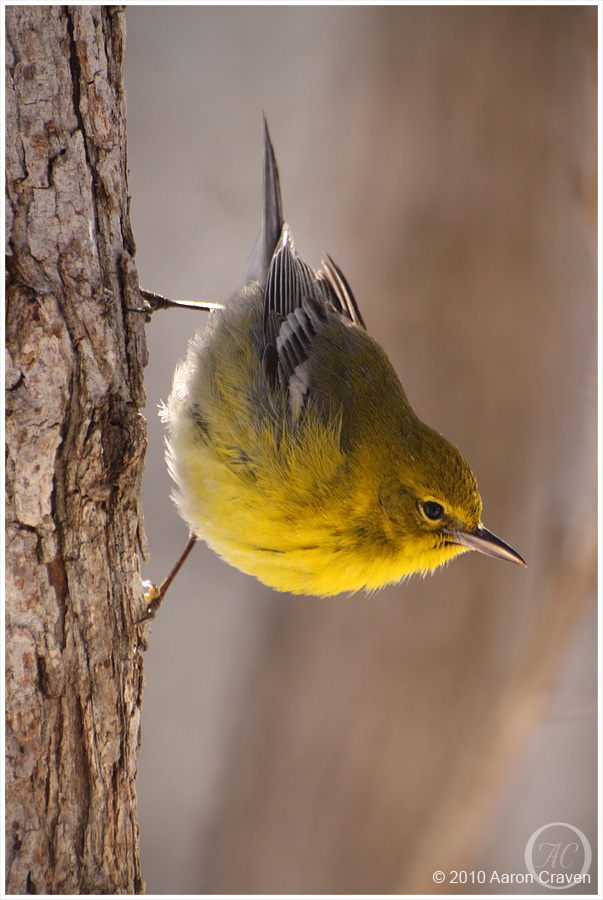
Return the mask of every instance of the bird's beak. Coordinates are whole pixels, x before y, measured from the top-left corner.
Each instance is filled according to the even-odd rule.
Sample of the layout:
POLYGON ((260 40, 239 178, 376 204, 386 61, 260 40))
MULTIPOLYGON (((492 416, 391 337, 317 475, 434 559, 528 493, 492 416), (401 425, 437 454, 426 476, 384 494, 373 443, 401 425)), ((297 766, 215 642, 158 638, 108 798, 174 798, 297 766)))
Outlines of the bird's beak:
POLYGON ((521 556, 508 545, 480 524, 474 531, 448 531, 449 540, 492 557, 510 561, 526 567, 526 563, 521 556))

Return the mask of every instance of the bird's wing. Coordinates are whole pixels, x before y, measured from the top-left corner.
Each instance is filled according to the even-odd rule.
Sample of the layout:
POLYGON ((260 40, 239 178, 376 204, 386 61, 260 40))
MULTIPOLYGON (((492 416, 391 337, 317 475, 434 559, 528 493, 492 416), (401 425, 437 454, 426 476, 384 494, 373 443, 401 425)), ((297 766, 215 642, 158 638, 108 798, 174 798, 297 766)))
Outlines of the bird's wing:
POLYGON ((322 260, 322 267, 317 274, 317 279, 328 294, 332 307, 343 316, 361 327, 366 327, 350 287, 341 270, 327 253, 326 258, 322 260))
POLYGON ((263 360, 264 371, 273 388, 279 386, 287 393, 292 408, 299 410, 303 405, 310 390, 312 374, 309 357, 321 323, 325 321, 330 311, 359 326, 365 327, 351 291, 342 273, 330 257, 317 274, 310 266, 297 256, 287 224, 285 224, 271 263, 264 295, 264 336, 265 346, 263 360))
POLYGON ((265 288, 264 303, 264 333, 265 347, 263 361, 264 369, 269 381, 273 387, 280 385, 291 398, 295 395, 303 400, 309 388, 309 375, 307 360, 320 321, 326 319, 328 300, 311 267, 297 256, 288 227, 285 223, 271 263, 265 288))

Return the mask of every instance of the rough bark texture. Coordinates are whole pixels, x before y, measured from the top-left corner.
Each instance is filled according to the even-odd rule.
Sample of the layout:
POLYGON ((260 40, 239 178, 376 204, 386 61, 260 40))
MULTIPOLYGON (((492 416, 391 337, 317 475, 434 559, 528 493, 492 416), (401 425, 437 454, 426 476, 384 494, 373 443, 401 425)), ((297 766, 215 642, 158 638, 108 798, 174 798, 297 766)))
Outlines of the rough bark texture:
POLYGON ((137 280, 128 211, 125 120, 122 68, 125 33, 124 15, 118 7, 13 7, 6 11, 7 141, 7 483, 6 890, 10 893, 135 893, 144 891, 139 862, 135 781, 140 738, 142 663, 133 622, 142 605, 137 549, 144 541, 139 496, 146 438, 145 424, 138 411, 143 404, 142 369, 147 359, 142 317, 124 310, 134 305, 137 280))

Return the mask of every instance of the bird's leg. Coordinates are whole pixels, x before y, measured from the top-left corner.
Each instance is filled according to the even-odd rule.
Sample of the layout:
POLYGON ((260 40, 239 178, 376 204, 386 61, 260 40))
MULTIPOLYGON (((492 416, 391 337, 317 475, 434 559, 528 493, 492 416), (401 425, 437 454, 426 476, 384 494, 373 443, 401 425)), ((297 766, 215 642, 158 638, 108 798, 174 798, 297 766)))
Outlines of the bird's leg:
POLYGON ((210 311, 222 309, 224 307, 220 304, 201 301, 178 301, 167 298, 160 294, 140 288, 140 294, 143 304, 141 307, 128 307, 128 311, 133 312, 139 312, 144 314, 149 318, 156 310, 171 308, 176 308, 193 309, 199 311, 210 311))
POLYGON ((147 604, 147 608, 145 614, 135 622, 136 626, 149 620, 154 619, 167 591, 189 554, 197 540, 196 536, 192 534, 183 552, 169 574, 159 587, 148 581, 144 581, 145 593, 145 600, 147 604))

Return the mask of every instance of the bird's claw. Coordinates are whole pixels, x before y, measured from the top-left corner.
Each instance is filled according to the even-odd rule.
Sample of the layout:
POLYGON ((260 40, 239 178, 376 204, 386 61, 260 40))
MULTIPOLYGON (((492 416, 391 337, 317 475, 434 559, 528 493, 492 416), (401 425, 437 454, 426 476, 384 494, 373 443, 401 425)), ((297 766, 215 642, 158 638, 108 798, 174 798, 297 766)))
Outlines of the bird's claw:
POLYGON ((149 581, 143 582, 145 604, 147 604, 146 612, 134 624, 139 625, 147 621, 154 619, 161 604, 165 592, 160 589, 153 583, 149 581))

